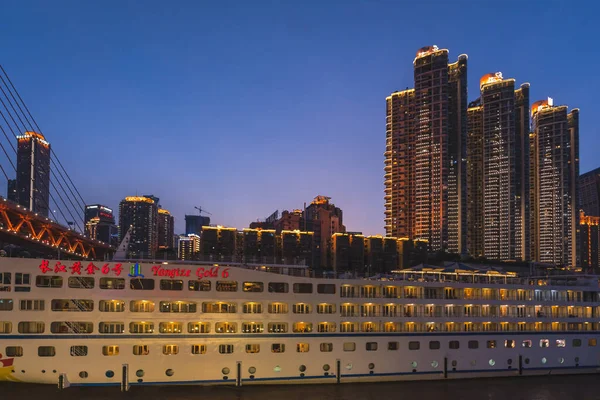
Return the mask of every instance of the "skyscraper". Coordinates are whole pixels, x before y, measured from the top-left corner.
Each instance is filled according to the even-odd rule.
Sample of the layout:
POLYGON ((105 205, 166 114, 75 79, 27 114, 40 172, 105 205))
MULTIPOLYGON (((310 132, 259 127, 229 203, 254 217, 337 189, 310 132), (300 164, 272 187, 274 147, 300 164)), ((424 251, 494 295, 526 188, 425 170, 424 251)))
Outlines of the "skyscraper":
POLYGON ((314 240, 318 250, 315 255, 314 268, 326 268, 331 269, 331 264, 332 258, 330 257, 331 245, 331 238, 334 233, 344 233, 343 216, 342 210, 331 203, 329 197, 319 195, 315 197, 309 206, 304 210, 305 226, 305 230, 314 232, 314 240))
POLYGON ((157 224, 158 216, 158 209, 155 201, 147 197, 134 196, 136 197, 127 197, 120 202, 119 211, 119 241, 121 242, 127 232, 131 227, 131 234, 127 256, 133 258, 154 258, 158 245, 158 228, 157 224))
POLYGON ((206 226, 210 226, 210 218, 208 217, 197 215, 185 215, 186 235, 192 234, 199 235, 202 233, 202 227, 206 226))
POLYGON ((579 215, 577 189, 577 180, 579 176, 579 109, 573 109, 569 114, 566 106, 554 106, 551 98, 533 103, 531 110, 534 139, 536 165, 535 194, 538 206, 535 216, 538 229, 536 240, 539 253, 536 261, 565 266, 577 266, 577 232, 579 224, 579 215))
POLYGON ((84 219, 86 236, 113 245, 117 245, 115 236, 119 233, 116 224, 112 209, 100 204, 85 205, 84 219))
POLYGON ((595 216, 600 216, 600 168, 596 168, 596 169, 580 175, 578 180, 580 209, 584 211, 586 215, 595 216))
POLYGON ((428 46, 419 50, 414 61, 414 88, 394 93, 387 97, 385 170, 385 219, 386 235, 427 241, 431 250, 435 251, 447 249, 452 252, 461 253, 466 252, 467 229, 466 152, 467 110, 467 55, 460 55, 456 63, 448 64, 448 50, 428 46))
POLYGON ((484 253, 484 247, 483 188, 484 179, 483 174, 483 110, 480 99, 469 104, 468 113, 467 157, 468 217, 468 236, 467 240, 468 246, 468 253, 474 257, 483 257, 484 253))
POLYGON ((17 186, 17 180, 15 179, 8 179, 7 184, 7 199, 16 203, 18 203, 17 186))
POLYGON ((18 203, 31 211, 38 213, 44 216, 48 216, 49 209, 50 165, 51 149, 50 145, 42 134, 34 132, 26 132, 22 135, 17 137, 18 142, 17 157, 17 193, 18 203))
POLYGON ((175 243, 173 242, 174 236, 174 218, 168 210, 159 207, 158 212, 158 220, 157 224, 158 234, 158 249, 164 250, 168 249, 172 249, 175 247, 175 243))

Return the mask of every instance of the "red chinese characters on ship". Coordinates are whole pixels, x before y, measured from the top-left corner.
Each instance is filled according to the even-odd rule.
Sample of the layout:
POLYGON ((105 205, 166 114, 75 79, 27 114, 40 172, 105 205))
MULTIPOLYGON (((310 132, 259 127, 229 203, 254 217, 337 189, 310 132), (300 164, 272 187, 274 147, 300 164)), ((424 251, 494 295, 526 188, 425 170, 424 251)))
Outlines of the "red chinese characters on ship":
POLYGON ((95 274, 107 275, 112 274, 116 276, 120 276, 123 270, 123 267, 121 263, 114 264, 112 267, 107 263, 101 266, 97 266, 91 261, 86 267, 79 261, 74 262, 70 267, 58 261, 52 266, 48 260, 43 260, 38 267, 43 274, 51 273, 60 274, 83 275, 97 275, 95 274))

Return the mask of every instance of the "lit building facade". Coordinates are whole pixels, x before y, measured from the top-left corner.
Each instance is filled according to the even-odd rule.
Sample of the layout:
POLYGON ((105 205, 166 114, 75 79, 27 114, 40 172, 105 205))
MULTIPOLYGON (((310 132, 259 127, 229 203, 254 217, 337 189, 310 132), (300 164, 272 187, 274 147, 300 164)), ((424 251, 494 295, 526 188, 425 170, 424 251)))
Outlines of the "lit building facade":
POLYGON ((218 261, 233 261, 235 258, 235 254, 237 234, 237 229, 228 227, 218 226, 214 227, 210 226, 203 226, 200 238, 201 255, 203 260, 218 261))
POLYGON ((483 257, 484 253, 484 230, 483 207, 484 203, 483 196, 483 183, 484 185, 483 166, 483 109, 481 105, 480 99, 469 104, 468 113, 467 153, 467 182, 468 192, 467 196, 468 208, 468 215, 467 219, 468 223, 467 233, 468 253, 474 257, 483 257))
POLYGON ((363 273, 364 269, 365 253, 365 240, 364 235, 357 233, 334 233, 331 242, 332 249, 331 253, 333 258, 332 263, 334 271, 339 272, 363 273))
POLYGON ((536 212, 537 237, 535 241, 538 248, 538 262, 564 266, 577 266, 577 233, 579 226, 578 191, 577 180, 579 176, 579 109, 574 109, 569 113, 566 106, 554 106, 551 98, 534 103, 531 110, 536 162, 536 200, 538 206, 536 212))
POLYGON ((588 216, 582 211, 580 214, 580 225, 579 229, 580 245, 580 265, 586 270, 584 272, 598 274, 600 265, 600 254, 599 250, 600 240, 600 216, 588 216))
POLYGON ((344 233, 343 216, 342 210, 330 202, 330 198, 325 196, 316 196, 304 212, 305 230, 314 232, 314 239, 317 250, 314 261, 315 268, 328 269, 332 269, 330 253, 331 245, 331 238, 334 233, 344 233))
POLYGON ((277 240, 276 231, 272 229, 244 229, 240 232, 238 232, 238 240, 236 244, 237 249, 239 249, 238 255, 238 259, 245 263, 268 263, 272 264, 277 263, 277 240))
POLYGON ((29 210, 47 217, 49 210, 50 188, 50 173, 51 151, 50 145, 42 134, 34 132, 25 132, 24 134, 17 137, 17 199, 19 204, 25 207, 29 210))
POLYGON ((195 260, 200 252, 200 236, 193 234, 188 234, 179 236, 178 241, 178 260, 195 260))
POLYGON ((8 179, 7 184, 7 198, 8 200, 13 202, 18 203, 18 197, 17 192, 18 194, 17 187, 17 180, 15 179, 8 179))
POLYGON ((315 260, 317 252, 317 244, 316 244, 313 232, 294 230, 296 231, 282 231, 280 234, 280 243, 281 248, 280 255, 282 263, 287 264, 297 264, 306 265, 312 268, 315 264, 315 260))
POLYGON ((97 204, 85 205, 84 218, 86 236, 113 245, 117 245, 118 228, 115 224, 115 220, 112 209, 103 205, 97 204))
POLYGON ((600 216, 600 168, 596 168, 596 169, 580 175, 578 180, 580 209, 587 215, 594 216, 600 216))
POLYGON ((161 250, 173 249, 175 247, 175 243, 173 242, 174 234, 174 218, 168 210, 162 208, 158 208, 158 222, 157 226, 158 232, 158 249, 161 250))
POLYGON ((131 228, 131 233, 127 255, 130 258, 154 258, 158 247, 158 208, 156 203, 152 198, 137 196, 131 196, 124 199, 120 202, 119 209, 119 242, 121 242, 129 229, 131 228))

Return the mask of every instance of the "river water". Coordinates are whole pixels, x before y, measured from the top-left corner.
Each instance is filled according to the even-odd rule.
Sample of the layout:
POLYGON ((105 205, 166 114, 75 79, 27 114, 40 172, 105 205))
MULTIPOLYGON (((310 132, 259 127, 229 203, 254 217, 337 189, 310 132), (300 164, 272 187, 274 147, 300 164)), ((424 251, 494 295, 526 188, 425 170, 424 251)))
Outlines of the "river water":
POLYGON ((588 375, 566 376, 556 376, 438 381, 328 385, 261 386, 233 387, 200 387, 196 386, 134 387, 127 393, 121 393, 117 387, 89 388, 69 388, 60 392, 54 385, 36 385, 9 383, 0 383, 0 400, 24 400, 28 399, 47 400, 111 400, 122 399, 139 400, 143 399, 170 400, 279 400, 400 400, 404 399, 425 400, 587 400, 600 399, 600 375, 588 375))

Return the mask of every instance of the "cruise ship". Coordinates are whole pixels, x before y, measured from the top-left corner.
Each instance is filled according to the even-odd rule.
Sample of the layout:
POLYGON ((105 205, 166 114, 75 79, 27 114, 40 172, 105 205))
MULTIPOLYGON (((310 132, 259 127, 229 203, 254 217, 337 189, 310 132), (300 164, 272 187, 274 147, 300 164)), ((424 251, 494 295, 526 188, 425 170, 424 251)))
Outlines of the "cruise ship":
POLYGON ((600 348, 597 344, 600 309, 598 277, 587 275, 521 277, 497 268, 476 268, 457 263, 443 268, 424 265, 382 276, 361 279, 313 278, 306 267, 278 265, 91 262, 1 258, 0 263, 0 380, 75 386, 116 386, 124 390, 136 385, 219 385, 339 383, 587 373, 600 371, 600 348))

